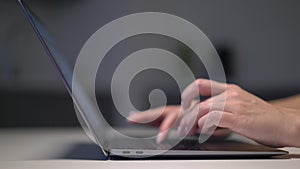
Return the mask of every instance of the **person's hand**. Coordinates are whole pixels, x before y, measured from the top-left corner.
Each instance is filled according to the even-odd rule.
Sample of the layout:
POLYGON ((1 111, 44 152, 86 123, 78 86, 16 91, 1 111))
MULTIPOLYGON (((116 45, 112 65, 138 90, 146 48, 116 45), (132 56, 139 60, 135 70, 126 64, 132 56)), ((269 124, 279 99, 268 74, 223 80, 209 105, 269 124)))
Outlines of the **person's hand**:
MULTIPOLYGON (((190 113, 179 113, 181 112, 179 107, 166 107, 156 124, 161 124, 160 130, 162 133, 166 133, 172 125, 176 124, 176 118, 180 119, 180 121, 178 129, 182 130, 185 126, 190 123, 189 119, 192 119, 194 127, 188 132, 193 133, 201 131, 207 131, 202 129, 216 126, 229 129, 234 132, 241 134, 258 142, 266 145, 279 147, 280 146, 300 146, 300 134, 299 130, 300 118, 299 113, 295 110, 273 106, 265 101, 249 93, 237 86, 232 84, 226 84, 204 79, 198 79, 186 88, 182 95, 182 108, 187 110, 183 112, 190 112, 191 108, 197 107, 197 118, 196 123, 192 118, 186 118, 192 114, 190 113), (192 105, 193 99, 199 95, 210 96, 210 98, 202 102, 192 105), (216 121, 219 123, 205 123, 205 121, 216 121)), ((152 114, 155 114, 155 110, 150 110, 145 112, 133 114, 129 117, 130 121, 140 122, 149 117, 153 117, 152 114)))
POLYGON ((153 109, 152 109, 142 112, 135 112, 131 113, 129 117, 127 117, 128 121, 131 123, 142 123, 154 126, 160 126, 158 135, 157 136, 157 142, 161 142, 165 140, 168 134, 170 129, 174 124, 178 122, 179 117, 180 113, 180 106, 174 106, 176 105, 172 106, 160 107, 153 109))
MULTIPOLYGON (((299 132, 299 122, 300 118, 299 113, 293 110, 274 106, 242 89, 238 86, 233 84, 226 84, 204 79, 199 79, 186 88, 182 95, 182 105, 184 108, 188 107, 193 99, 200 94, 200 95, 211 96, 210 98, 198 104, 199 108, 198 116, 199 118, 197 122, 200 130, 204 126, 204 122, 209 118, 212 119, 221 117, 218 124, 211 124, 216 126, 230 129, 230 130, 245 136, 263 144, 276 147, 283 146, 291 146, 300 143, 299 132), (199 93, 195 93, 195 86, 197 86, 199 93), (212 88, 214 89, 214 93, 211 94, 212 88), (223 106, 211 106, 214 105, 225 105, 223 106)), ((183 126, 189 122, 181 122, 183 126)), ((205 126, 208 128, 212 126, 205 126)))
MULTIPOLYGON (((160 126, 159 131, 159 133, 157 137, 157 142, 161 142, 165 140, 166 139, 171 128, 172 127, 176 127, 180 121, 182 117, 182 115, 180 115, 180 110, 181 110, 180 106, 176 105, 170 105, 172 106, 160 107, 142 112, 136 112, 131 114, 128 118, 129 122, 132 123, 142 123, 147 124, 153 126, 160 126)), ((231 131, 227 129, 223 128, 217 128, 217 130, 212 134, 216 137, 226 137, 230 135, 231 131)), ((198 132, 197 127, 198 126, 194 125, 193 130, 192 128, 188 134, 190 135, 194 134, 198 132)), ((196 105, 195 101, 192 105, 196 105)))

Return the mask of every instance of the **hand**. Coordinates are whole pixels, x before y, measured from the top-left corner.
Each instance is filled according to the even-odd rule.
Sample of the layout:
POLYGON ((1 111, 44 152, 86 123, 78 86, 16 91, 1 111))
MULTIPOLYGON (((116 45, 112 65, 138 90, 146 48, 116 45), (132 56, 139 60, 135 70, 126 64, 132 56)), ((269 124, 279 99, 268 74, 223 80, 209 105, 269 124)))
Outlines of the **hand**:
MULTIPOLYGON (((202 128, 209 128, 215 125, 216 126, 229 129, 234 132, 238 133, 263 144, 276 147, 285 146, 300 146, 300 115, 298 110, 274 106, 259 98, 251 94, 237 86, 232 84, 226 84, 204 79, 198 79, 186 88, 182 95, 182 109, 189 110, 183 112, 187 112, 193 107, 198 106, 197 119, 190 133, 194 133, 196 131, 206 131, 202 128), (210 96, 210 98, 193 106, 192 103, 194 98, 199 95, 210 96), (220 117, 217 123, 205 123, 209 126, 204 126, 205 121, 220 117), (197 86, 198 93, 195 93, 195 86, 197 86)), ((160 131, 165 133, 175 122, 174 117, 180 119, 179 129, 181 129, 190 122, 184 119, 190 119, 192 118, 187 118, 191 113, 181 113, 179 108, 176 109, 167 107, 160 117, 161 126, 160 131)), ((137 122, 148 116, 149 118, 154 111, 150 110, 139 114, 134 114, 128 118, 137 122)))
MULTIPOLYGON (((263 144, 276 147, 285 146, 300 146, 299 135, 299 122, 300 114, 295 110, 280 107, 276 107, 242 89, 236 85, 230 84, 225 84, 203 79, 198 79, 186 88, 182 95, 183 108, 187 108, 195 96, 199 95, 211 96, 210 98, 198 104, 199 108, 198 117, 198 125, 199 131, 204 125, 204 123, 208 118, 212 119, 221 117, 218 124, 211 124, 216 126, 230 129, 230 130, 245 136, 263 144), (192 86, 197 86, 199 93, 195 93, 195 87, 192 86), (215 110, 212 104, 219 105, 224 105, 224 107, 217 105, 215 110), (214 93, 212 93, 212 88, 214 89, 214 93)), ((212 126, 206 126, 207 129, 212 126)))
MULTIPOLYGON (((180 106, 175 105, 171 105, 173 106, 160 107, 142 112, 136 112, 131 114, 128 118, 129 122, 134 123, 145 123, 152 126, 160 126, 159 133, 157 137, 157 142, 159 143, 163 141, 167 138, 169 132, 172 126, 178 126, 178 124, 182 118, 182 115, 180 115, 180 110, 181 110, 180 106)), ((223 128, 217 128, 213 135, 216 137, 228 137, 231 132, 230 130, 223 128)), ((189 132, 189 136, 197 132, 197 127, 194 127, 192 131, 189 132)), ((193 102, 190 107, 191 109, 194 105, 198 102, 193 102)))

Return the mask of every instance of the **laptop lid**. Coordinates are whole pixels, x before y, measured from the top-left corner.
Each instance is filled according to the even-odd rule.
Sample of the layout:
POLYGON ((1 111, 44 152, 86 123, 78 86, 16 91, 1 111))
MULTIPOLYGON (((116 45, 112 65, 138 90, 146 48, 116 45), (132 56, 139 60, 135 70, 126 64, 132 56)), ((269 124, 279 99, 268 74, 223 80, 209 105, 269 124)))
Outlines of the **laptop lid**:
MULTIPOLYGON (((72 91, 72 83, 79 83, 76 80, 72 81, 73 76, 71 67, 68 62, 64 60, 60 53, 57 49, 54 42, 51 37, 49 33, 44 27, 39 19, 30 9, 26 3, 22 0, 18 0, 19 3, 27 19, 31 25, 34 31, 42 45, 42 46, 52 62, 55 66, 59 73, 68 92, 73 100, 76 109, 78 119, 80 123, 86 132, 89 136, 96 144, 100 146, 104 154, 107 156, 108 147, 106 137, 106 129, 105 122, 103 122, 103 117, 99 117, 99 114, 95 113, 96 112, 91 105, 89 96, 85 93, 83 88, 81 91, 77 91, 77 96, 72 91)), ((78 87, 81 84, 77 84, 78 87)), ((81 88, 76 88, 79 90, 81 88)))

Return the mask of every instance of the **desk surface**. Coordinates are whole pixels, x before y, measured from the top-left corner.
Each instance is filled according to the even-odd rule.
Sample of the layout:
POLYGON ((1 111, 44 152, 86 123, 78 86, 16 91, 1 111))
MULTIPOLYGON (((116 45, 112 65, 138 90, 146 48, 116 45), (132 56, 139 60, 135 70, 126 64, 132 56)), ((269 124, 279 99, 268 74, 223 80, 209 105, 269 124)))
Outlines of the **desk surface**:
MULTIPOLYGON (((283 148, 291 153, 286 159, 257 159, 220 160, 154 160, 118 161, 90 160, 88 156, 86 157, 71 156, 65 153, 70 152, 75 145, 93 145, 81 128, 43 128, 41 129, 0 129, 0 168, 10 169, 11 168, 59 168, 70 168, 74 169, 79 168, 120 168, 120 166, 124 168, 147 168, 152 167, 157 168, 161 167, 174 169, 179 168, 209 168, 224 169, 228 168, 232 169, 239 168, 244 168, 248 169, 253 168, 281 168, 298 169, 300 165, 300 148, 283 148)), ((91 153, 100 153, 99 150, 96 151, 94 146, 91 153)), ((85 147, 84 151, 90 149, 85 147)))

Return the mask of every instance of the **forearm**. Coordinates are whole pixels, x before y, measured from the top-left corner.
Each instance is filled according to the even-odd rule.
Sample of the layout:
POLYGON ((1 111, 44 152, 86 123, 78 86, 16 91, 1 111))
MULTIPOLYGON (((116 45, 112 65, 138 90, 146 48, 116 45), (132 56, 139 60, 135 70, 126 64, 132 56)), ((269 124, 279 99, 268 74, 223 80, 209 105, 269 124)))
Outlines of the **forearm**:
POLYGON ((269 103, 273 105, 278 107, 282 107, 294 109, 299 109, 300 111, 300 94, 296 95, 290 97, 274 100, 270 101, 269 103))

